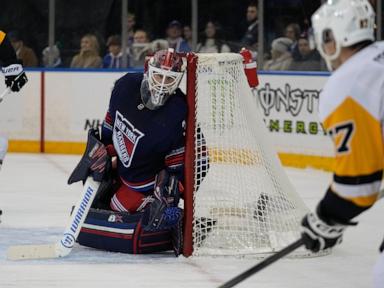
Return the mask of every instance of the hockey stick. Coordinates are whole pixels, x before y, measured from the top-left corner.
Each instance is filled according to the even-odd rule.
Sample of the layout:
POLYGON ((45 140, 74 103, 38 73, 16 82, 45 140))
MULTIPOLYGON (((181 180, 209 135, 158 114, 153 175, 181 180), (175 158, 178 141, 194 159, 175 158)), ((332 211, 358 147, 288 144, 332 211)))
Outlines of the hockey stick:
POLYGON ((88 177, 84 185, 81 196, 76 205, 66 227, 61 239, 55 243, 38 245, 22 245, 9 247, 7 254, 7 258, 10 260, 35 259, 52 258, 66 257, 70 253, 79 234, 82 226, 97 192, 100 183, 95 181, 90 177, 88 177))
MULTIPOLYGON (((293 243, 271 256, 265 259, 251 268, 230 280, 218 287, 219 288, 229 288, 233 287, 239 283, 243 281, 254 274, 265 268, 271 264, 292 252, 303 245, 304 244, 302 238, 300 238, 293 243)), ((384 188, 379 191, 378 200, 382 198, 384 198, 384 188)))
POLYGON ((219 288, 228 288, 233 287, 259 271, 285 256, 292 252, 303 245, 304 244, 302 239, 301 238, 299 239, 283 249, 269 257, 265 259, 251 268, 230 280, 218 287, 219 288))
POLYGON ((11 92, 11 88, 9 87, 7 88, 6 88, 0 96, 0 104, 2 102, 4 97, 9 93, 11 92))

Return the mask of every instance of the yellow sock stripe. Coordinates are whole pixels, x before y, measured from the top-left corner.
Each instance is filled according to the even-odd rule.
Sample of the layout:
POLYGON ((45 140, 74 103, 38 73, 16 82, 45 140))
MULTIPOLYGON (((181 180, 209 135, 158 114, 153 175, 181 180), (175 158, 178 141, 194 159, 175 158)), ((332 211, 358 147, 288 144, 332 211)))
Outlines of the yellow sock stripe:
POLYGON ((378 199, 379 194, 378 192, 371 195, 355 197, 349 197, 341 196, 340 194, 336 194, 338 195, 342 198, 346 199, 352 202, 356 205, 360 207, 369 207, 373 205, 378 199))

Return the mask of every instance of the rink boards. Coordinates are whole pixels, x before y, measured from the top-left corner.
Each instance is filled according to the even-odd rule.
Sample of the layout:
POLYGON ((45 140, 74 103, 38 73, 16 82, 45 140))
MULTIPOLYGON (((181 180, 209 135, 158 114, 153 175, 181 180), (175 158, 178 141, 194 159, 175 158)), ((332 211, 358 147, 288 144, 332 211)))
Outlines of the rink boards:
MULTIPOLYGON (((26 87, 18 94, 8 94, 0 105, 0 134, 7 135, 10 140, 9 151, 20 152, 36 152, 80 154, 84 151, 87 132, 88 128, 100 126, 107 110, 110 95, 115 81, 127 72, 104 70, 40 70, 34 69, 27 71, 29 81, 26 87)), ((303 167, 310 166, 329 170, 332 163, 332 143, 321 127, 317 114, 320 91, 328 77, 328 73, 260 73, 260 86, 253 92, 254 98, 263 114, 265 123, 280 158, 285 165, 303 167)), ((2 80, 0 81, 0 92, 5 88, 2 80)))

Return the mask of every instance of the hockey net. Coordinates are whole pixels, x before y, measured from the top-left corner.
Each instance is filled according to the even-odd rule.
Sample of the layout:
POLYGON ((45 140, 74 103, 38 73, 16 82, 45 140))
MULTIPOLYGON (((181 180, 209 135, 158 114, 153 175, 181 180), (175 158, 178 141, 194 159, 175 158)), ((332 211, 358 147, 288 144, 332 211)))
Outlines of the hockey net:
POLYGON ((306 206, 296 193, 283 169, 270 141, 264 123, 254 100, 244 72, 241 54, 223 53, 219 54, 188 54, 187 90, 189 111, 187 126, 187 143, 186 147, 184 255, 234 255, 267 254, 281 249, 300 237, 299 221, 307 211, 306 206))

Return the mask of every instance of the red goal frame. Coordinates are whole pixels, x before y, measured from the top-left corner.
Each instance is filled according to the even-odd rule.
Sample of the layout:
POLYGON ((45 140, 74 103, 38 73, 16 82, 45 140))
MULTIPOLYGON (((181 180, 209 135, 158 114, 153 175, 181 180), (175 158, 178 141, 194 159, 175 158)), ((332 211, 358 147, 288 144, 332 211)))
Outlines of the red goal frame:
POLYGON ((184 173, 185 177, 184 188, 184 222, 183 245, 183 255, 187 257, 191 256, 193 252, 193 208, 193 196, 195 180, 194 178, 195 172, 195 131, 196 125, 195 121, 196 109, 196 72, 198 57, 195 53, 187 53, 187 81, 186 85, 187 89, 187 103, 188 109, 187 118, 185 154, 185 162, 184 173))

